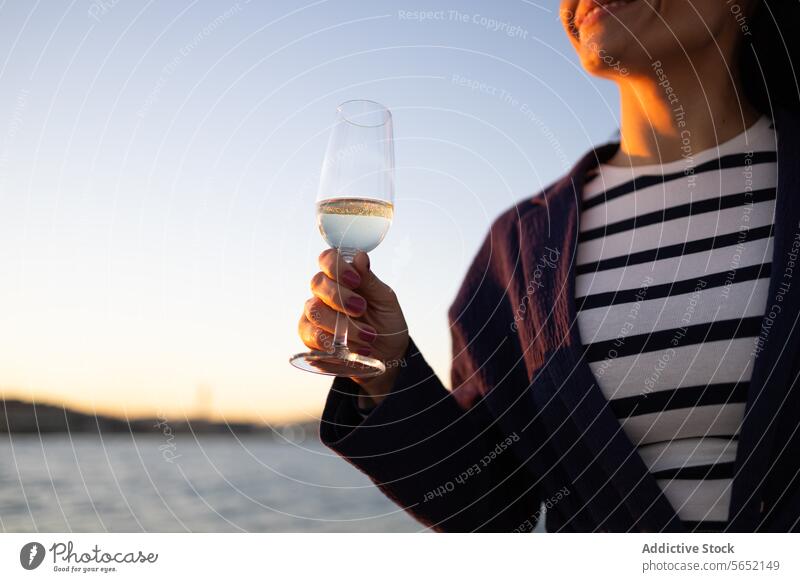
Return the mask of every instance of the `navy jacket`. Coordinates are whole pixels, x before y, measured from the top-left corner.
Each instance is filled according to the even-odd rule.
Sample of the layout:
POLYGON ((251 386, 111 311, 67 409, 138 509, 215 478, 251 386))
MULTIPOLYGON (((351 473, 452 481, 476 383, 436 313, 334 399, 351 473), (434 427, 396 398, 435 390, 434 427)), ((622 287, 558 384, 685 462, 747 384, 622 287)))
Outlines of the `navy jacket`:
MULTIPOLYGON (((424 524, 441 531, 527 531, 533 527, 545 503, 547 531, 687 531, 614 416, 585 359, 576 321, 574 268, 582 187, 587 171, 612 157, 619 144, 609 144, 589 153, 559 182, 508 210, 494 224, 470 268, 449 314, 453 339, 452 393, 445 388, 411 342, 393 391, 363 420, 354 407, 355 383, 342 377, 335 380, 322 417, 321 436, 326 444, 368 475, 383 492, 424 524)), ((800 527, 800 365, 800 119, 795 112, 774 112, 778 141, 778 181, 773 255, 768 300, 739 440, 728 531, 798 531, 800 527)))

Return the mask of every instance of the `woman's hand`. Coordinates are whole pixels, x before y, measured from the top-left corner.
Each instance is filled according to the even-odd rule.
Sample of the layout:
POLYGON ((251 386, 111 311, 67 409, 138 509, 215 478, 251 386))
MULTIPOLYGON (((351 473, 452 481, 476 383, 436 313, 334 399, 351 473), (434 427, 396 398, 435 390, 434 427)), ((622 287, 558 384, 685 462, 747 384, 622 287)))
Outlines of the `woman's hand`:
POLYGON ((382 360, 387 366, 387 372, 375 378, 353 378, 361 387, 360 405, 364 407, 379 403, 391 390, 409 342, 406 322, 394 291, 371 272, 368 254, 359 251, 352 264, 346 263, 335 249, 328 249, 319 256, 320 271, 311 278, 311 289, 314 296, 306 301, 303 314, 300 319, 298 332, 305 345, 315 350, 331 351, 337 312, 350 316, 348 331, 348 348, 352 351, 382 360))

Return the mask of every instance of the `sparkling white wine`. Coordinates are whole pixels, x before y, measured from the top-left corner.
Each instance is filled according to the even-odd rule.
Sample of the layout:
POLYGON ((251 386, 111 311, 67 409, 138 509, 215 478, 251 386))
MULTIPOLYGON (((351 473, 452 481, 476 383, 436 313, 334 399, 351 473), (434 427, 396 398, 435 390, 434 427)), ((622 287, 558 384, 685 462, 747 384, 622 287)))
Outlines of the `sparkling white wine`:
POLYGON ((390 226, 393 216, 393 204, 386 201, 362 198, 337 198, 317 202, 317 219, 320 232, 328 244, 333 248, 357 250, 368 252, 374 249, 382 241, 390 226))

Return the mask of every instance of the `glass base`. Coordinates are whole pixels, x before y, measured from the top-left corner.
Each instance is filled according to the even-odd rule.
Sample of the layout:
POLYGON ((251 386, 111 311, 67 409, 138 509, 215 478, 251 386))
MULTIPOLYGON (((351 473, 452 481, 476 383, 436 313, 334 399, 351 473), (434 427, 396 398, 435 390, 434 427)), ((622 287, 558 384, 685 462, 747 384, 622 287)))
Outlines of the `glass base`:
POLYGON ((318 374, 334 376, 368 378, 378 376, 384 373, 386 369, 384 363, 377 359, 342 350, 336 353, 332 353, 317 351, 296 354, 290 358, 290 363, 299 369, 318 374))

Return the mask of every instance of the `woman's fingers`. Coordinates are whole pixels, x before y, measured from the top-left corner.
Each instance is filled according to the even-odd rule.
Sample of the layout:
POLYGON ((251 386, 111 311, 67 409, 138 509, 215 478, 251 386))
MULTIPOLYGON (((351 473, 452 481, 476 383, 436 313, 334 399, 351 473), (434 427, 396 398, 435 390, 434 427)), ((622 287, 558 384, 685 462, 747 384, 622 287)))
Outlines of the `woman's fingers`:
MULTIPOLYGON (((333 331, 318 326, 304 313, 301 317, 298 326, 298 332, 304 344, 314 350, 331 352, 333 344, 333 331)), ((358 322, 351 322, 347 344, 349 349, 363 355, 372 355, 371 344, 377 336, 372 328, 364 324, 352 325, 358 322)))
POLYGON ((319 263, 321 271, 333 281, 337 281, 344 287, 351 290, 357 290, 359 295, 369 302, 375 302, 379 304, 392 304, 395 300, 394 291, 376 276, 370 269, 370 261, 366 252, 357 252, 352 263, 347 263, 335 249, 328 249, 319 255, 319 263))
POLYGON ((367 308, 367 302, 362 296, 329 277, 325 272, 319 272, 311 279, 311 289, 312 293, 328 306, 336 310, 347 314, 353 317, 358 317, 364 314, 367 308))
POLYGON ((361 284, 362 279, 359 273, 352 265, 345 262, 340 253, 333 249, 327 249, 321 253, 318 260, 321 271, 326 274, 329 278, 342 284, 351 289, 357 288, 361 284))
MULTIPOLYGON (((332 334, 335 329, 337 313, 316 296, 306 301, 304 307, 304 315, 313 325, 323 330, 332 334)), ((375 328, 361 321, 349 319, 348 334, 349 338, 358 340, 367 343, 371 343, 376 339, 377 335, 375 328)))
POLYGON ((361 283, 357 290, 367 301, 383 305, 394 305, 396 301, 395 293, 391 287, 378 278, 370 268, 370 263, 368 255, 363 252, 357 253, 351 266, 358 272, 361 278, 361 283))
POLYGON ((312 297, 305 302, 304 307, 304 315, 312 324, 326 331, 333 333, 336 319, 336 312, 328 306, 317 297, 312 297))
POLYGON ((303 314, 298 325, 298 333, 301 339, 306 346, 314 350, 325 351, 331 351, 333 343, 333 334, 317 327, 303 314))

